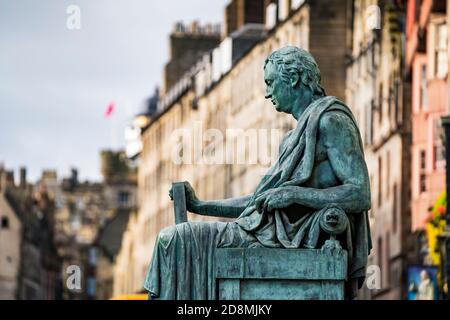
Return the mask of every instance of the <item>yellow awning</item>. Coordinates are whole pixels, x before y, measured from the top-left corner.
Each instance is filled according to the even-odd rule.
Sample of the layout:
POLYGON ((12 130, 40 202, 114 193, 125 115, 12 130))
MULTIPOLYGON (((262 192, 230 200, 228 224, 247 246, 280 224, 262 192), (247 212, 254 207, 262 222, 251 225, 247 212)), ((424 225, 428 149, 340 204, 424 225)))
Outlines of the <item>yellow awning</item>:
POLYGON ((148 295, 146 294, 126 294, 122 295, 111 298, 111 300, 146 300, 148 299, 148 295))

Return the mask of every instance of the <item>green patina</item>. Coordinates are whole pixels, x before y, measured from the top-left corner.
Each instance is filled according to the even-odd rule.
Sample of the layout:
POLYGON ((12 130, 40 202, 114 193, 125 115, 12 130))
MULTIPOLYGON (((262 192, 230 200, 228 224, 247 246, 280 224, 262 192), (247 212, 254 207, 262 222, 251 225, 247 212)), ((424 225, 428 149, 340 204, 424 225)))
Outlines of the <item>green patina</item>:
POLYGON ((333 299, 354 298, 364 280, 368 254, 372 248, 367 213, 370 208, 370 195, 369 180, 359 131, 350 109, 335 97, 327 96, 320 84, 320 71, 314 59, 307 51, 294 47, 286 47, 271 53, 264 66, 264 78, 267 86, 266 98, 271 100, 277 111, 291 114, 297 121, 297 127, 286 134, 281 143, 279 158, 262 179, 253 194, 224 200, 200 201, 189 182, 176 183, 169 193, 175 203, 176 225, 162 230, 159 234, 144 287, 148 290, 150 298, 169 299, 333 299), (187 222, 186 210, 200 215, 235 218, 234 222, 187 222))

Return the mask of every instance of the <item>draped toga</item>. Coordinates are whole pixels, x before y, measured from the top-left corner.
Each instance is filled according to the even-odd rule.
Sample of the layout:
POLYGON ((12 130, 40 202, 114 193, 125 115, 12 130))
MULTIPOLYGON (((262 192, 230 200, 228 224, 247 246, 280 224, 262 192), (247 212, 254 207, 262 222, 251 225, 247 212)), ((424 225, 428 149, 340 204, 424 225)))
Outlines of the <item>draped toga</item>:
MULTIPOLYGON (((149 298, 170 299, 215 299, 214 258, 216 248, 238 247, 245 248, 261 246, 279 248, 318 248, 321 240, 320 217, 328 207, 318 210, 312 209, 305 212, 299 212, 299 220, 291 221, 286 213, 287 209, 279 209, 261 214, 256 210, 255 201, 259 195, 268 190, 288 186, 302 186, 310 179, 315 165, 315 155, 320 117, 327 111, 340 111, 348 116, 358 133, 360 152, 364 152, 357 124, 349 108, 335 97, 327 96, 313 101, 300 116, 296 128, 288 133, 281 144, 279 157, 260 182, 246 208, 234 222, 188 222, 166 228, 159 233, 144 286, 149 293, 149 298)), ((341 243, 348 253, 348 269, 347 296, 353 298, 356 294, 356 288, 361 286, 364 280, 367 260, 371 247, 371 242, 367 211, 358 213, 347 213, 350 222, 341 243)))

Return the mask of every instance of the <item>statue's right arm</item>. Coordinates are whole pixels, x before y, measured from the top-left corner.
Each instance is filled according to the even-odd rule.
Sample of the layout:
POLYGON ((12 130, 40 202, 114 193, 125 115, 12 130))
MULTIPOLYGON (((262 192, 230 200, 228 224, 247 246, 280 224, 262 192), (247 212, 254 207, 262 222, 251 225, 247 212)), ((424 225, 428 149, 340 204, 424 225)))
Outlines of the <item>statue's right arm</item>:
POLYGON ((187 203, 188 211, 198 214, 207 216, 211 216, 229 218, 236 218, 243 212, 251 198, 251 194, 246 196, 226 199, 220 200, 214 200, 204 201, 198 200, 188 201, 191 203, 187 203))

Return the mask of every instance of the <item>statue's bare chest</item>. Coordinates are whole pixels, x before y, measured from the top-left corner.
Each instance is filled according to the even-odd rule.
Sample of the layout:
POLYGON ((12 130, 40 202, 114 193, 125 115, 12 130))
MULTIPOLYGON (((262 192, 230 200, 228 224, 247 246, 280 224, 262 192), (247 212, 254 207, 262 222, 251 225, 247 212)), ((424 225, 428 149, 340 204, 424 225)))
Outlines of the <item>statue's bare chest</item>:
MULTIPOLYGON (((303 185, 307 187, 318 188, 327 188, 339 185, 340 183, 332 167, 330 159, 329 160, 327 149, 323 140, 319 135, 316 140, 315 152, 314 161, 314 167, 310 179, 303 185)), ((285 138, 284 143, 288 143, 287 142, 290 137, 289 133, 285 138)), ((283 143, 282 148, 287 147, 283 143)))
POLYGON ((316 146, 315 151, 315 155, 314 168, 310 178, 305 185, 310 187, 317 188, 327 188, 339 185, 340 183, 332 167, 331 162, 328 156, 327 149, 324 144, 322 139, 318 137, 316 146))

